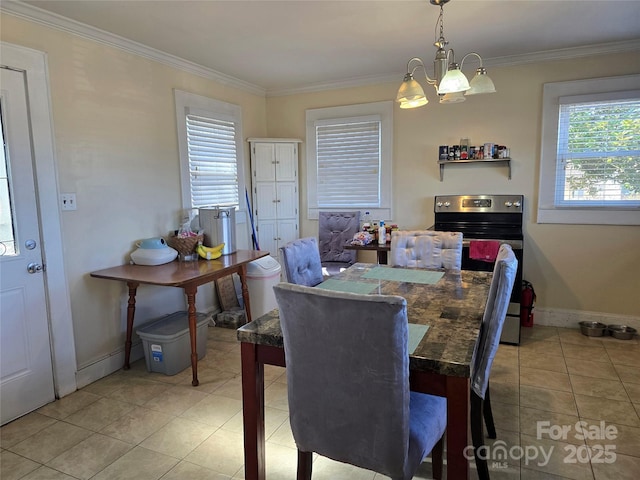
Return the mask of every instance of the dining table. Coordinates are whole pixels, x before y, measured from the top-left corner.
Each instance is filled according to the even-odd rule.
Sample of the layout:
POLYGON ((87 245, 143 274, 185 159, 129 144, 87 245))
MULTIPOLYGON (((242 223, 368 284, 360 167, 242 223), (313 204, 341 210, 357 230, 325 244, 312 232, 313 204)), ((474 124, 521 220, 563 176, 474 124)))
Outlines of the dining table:
MULTIPOLYGON (((331 277, 315 287, 366 294, 400 295, 406 299, 409 326, 410 384, 412 390, 424 393, 445 397, 447 401, 447 478, 461 480, 469 478, 469 462, 464 449, 470 444, 468 437, 471 363, 484 312, 492 277, 492 272, 418 269, 394 267, 376 264, 356 263, 339 274, 331 277)), ((275 309, 236 330, 241 347, 245 480, 266 480, 265 448, 264 364, 287 367, 278 310, 275 309)))
POLYGON ((186 298, 191 350, 192 386, 198 386, 197 366, 198 360, 197 347, 196 309, 195 300, 198 286, 202 285, 235 273, 239 274, 247 322, 251 321, 250 299, 246 280, 247 264, 268 255, 269 251, 238 250, 214 260, 174 261, 159 265, 146 265, 126 264, 91 272, 91 277, 125 282, 128 288, 129 296, 127 310, 127 327, 125 343, 125 356, 124 369, 130 369, 130 355, 132 344, 132 336, 136 305, 136 295, 138 287, 142 284, 183 288, 186 298))

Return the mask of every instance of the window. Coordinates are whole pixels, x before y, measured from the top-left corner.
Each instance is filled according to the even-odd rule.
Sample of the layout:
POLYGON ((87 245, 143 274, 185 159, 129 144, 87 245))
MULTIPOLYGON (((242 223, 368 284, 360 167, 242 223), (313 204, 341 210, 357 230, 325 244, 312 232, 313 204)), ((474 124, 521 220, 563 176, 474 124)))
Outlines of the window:
POLYGON ((307 164, 308 218, 317 219, 319 211, 337 211, 347 209, 357 209, 370 211, 373 217, 384 219, 392 218, 391 197, 392 118, 393 114, 393 102, 379 102, 368 104, 307 110, 307 164))
POLYGON ((640 75, 547 84, 544 87, 543 106, 542 150, 538 223, 615 224, 640 225, 640 90, 634 90, 640 83, 640 75))
POLYGON ((183 208, 187 209, 214 205, 239 207, 244 194, 243 155, 241 124, 241 110, 239 106, 176 90, 175 95, 180 155, 183 208))

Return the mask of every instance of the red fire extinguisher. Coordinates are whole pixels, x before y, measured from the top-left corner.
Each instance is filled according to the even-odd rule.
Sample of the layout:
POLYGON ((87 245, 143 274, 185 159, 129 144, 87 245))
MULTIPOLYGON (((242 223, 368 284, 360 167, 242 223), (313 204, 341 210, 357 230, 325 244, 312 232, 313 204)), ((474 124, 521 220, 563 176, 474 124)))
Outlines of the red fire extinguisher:
POLYGON ((533 325, 534 317, 533 310, 536 299, 536 295, 533 286, 530 282, 523 280, 520 308, 520 319, 522 327, 532 327, 533 325))

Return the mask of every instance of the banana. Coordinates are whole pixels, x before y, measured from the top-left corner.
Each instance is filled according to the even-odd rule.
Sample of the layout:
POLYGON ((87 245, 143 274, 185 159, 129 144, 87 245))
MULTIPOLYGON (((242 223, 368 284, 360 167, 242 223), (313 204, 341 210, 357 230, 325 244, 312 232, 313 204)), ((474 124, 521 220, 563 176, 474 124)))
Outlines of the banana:
POLYGON ((209 251, 213 253, 220 251, 224 248, 225 244, 226 243, 222 243, 218 245, 213 247, 207 247, 203 245, 202 247, 204 250, 205 251, 209 251))
POLYGON ((222 246, 210 247, 205 247, 202 245, 197 246, 196 250, 200 257, 207 260, 211 260, 219 258, 222 254, 222 249, 225 245, 223 243, 222 246))

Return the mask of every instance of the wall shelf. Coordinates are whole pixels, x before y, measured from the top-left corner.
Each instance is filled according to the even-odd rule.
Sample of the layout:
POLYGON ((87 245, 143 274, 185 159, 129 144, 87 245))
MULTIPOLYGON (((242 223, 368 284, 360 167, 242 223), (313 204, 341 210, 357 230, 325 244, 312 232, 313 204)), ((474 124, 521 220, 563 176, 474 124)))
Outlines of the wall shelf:
POLYGON ((440 181, 443 182, 444 173, 444 169, 445 165, 459 164, 480 163, 498 163, 507 164, 509 173, 508 176, 509 180, 511 180, 511 158, 503 158, 495 159, 480 159, 448 160, 438 160, 440 171, 440 181))

